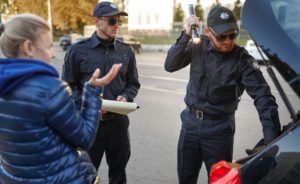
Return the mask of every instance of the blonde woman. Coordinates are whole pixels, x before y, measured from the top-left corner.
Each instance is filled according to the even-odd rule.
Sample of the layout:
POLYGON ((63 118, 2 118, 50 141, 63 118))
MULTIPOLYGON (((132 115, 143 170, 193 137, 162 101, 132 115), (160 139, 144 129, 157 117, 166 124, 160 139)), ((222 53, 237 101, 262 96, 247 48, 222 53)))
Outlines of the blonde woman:
POLYGON ((95 137, 99 122, 99 110, 101 106, 101 101, 98 97, 103 87, 109 83, 117 74, 122 65, 116 63, 105 77, 99 78, 100 72, 97 68, 84 87, 83 103, 79 112, 71 99, 71 91, 67 84, 59 80, 57 70, 50 65, 54 56, 52 38, 49 27, 44 19, 32 14, 21 14, 13 17, 6 23, 1 25, 1 31, 0 44, 2 53, 6 58, 0 58, 0 183, 28 183, 32 184, 59 183, 63 184, 72 183, 94 183, 97 173, 85 151, 91 146, 95 137))

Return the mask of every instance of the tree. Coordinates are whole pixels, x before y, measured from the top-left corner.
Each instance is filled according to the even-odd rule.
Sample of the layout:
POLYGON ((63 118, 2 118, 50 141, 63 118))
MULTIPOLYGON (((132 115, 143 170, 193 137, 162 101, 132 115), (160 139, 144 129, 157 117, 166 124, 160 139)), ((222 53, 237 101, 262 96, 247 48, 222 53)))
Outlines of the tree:
POLYGON ((6 9, 7 11, 9 7, 9 3, 8 0, 0 0, 0 15, 2 13, 6 13, 6 9))
POLYGON ((217 6, 221 6, 221 2, 220 4, 219 0, 215 0, 215 4, 214 2, 210 7, 210 11, 211 10, 215 7, 217 6))
POLYGON ((30 12, 42 17, 47 20, 47 1, 43 0, 32 0, 28 1, 20 0, 14 0, 12 5, 18 9, 18 13, 23 13, 30 12))
POLYGON ((173 21, 176 22, 183 22, 184 16, 184 12, 182 8, 181 3, 179 3, 179 5, 178 3, 176 7, 175 5, 174 14, 173 21))
POLYGON ((203 9, 200 3, 200 0, 197 0, 197 2, 195 6, 195 12, 196 16, 200 18, 201 22, 202 21, 204 20, 203 15, 203 9))
POLYGON ((98 1, 96 0, 63 0, 65 1, 57 0, 52 0, 52 16, 53 24, 57 27, 63 30, 70 30, 77 31, 75 30, 82 32, 83 26, 87 24, 91 24, 92 22, 92 14, 94 7, 98 1))
MULTIPOLYGON (((51 0, 52 23, 54 28, 57 28, 61 30, 68 30, 83 32, 83 26, 87 24, 92 24, 92 14, 94 7, 99 0, 63 0, 65 1, 57 0, 51 0)), ((13 3, 17 8, 20 13, 30 12, 40 16, 47 20, 48 19, 47 8, 47 0, 14 0, 13 3)))
POLYGON ((240 20, 240 15, 242 6, 240 0, 236 0, 234 4, 233 13, 236 19, 239 20, 240 20))

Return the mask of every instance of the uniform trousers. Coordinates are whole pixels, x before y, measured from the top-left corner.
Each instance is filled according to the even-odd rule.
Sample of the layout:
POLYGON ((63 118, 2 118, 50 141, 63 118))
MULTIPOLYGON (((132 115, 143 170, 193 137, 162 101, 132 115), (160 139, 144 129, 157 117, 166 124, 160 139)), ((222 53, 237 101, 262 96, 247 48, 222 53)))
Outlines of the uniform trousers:
MULTIPOLYGON (((109 180, 110 184, 126 184, 126 173, 125 169, 130 156, 130 144, 128 126, 129 128, 129 118, 125 115, 118 115, 116 114, 112 117, 105 119, 101 120, 97 133, 96 138, 92 146, 88 152, 91 158, 92 162, 96 169, 98 169, 100 165, 104 152, 105 154, 107 163, 109 168, 109 174, 108 172, 109 180)), ((103 117, 105 118, 105 114, 103 117)))
POLYGON ((234 115, 230 116, 221 120, 217 120, 203 119, 198 119, 195 115, 190 113, 186 108, 181 114, 181 118, 182 124, 180 135, 178 143, 177 162, 177 170, 180 184, 196 184, 198 179, 199 172, 204 161, 208 175, 209 176, 211 166, 215 163, 222 160, 232 161, 233 150, 233 146, 235 127, 235 122, 234 115))

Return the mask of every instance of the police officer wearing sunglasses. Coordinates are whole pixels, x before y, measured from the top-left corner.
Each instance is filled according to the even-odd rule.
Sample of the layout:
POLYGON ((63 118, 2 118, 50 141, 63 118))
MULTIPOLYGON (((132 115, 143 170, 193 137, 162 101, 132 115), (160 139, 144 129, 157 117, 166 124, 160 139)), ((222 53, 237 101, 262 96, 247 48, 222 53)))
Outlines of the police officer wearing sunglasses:
POLYGON ((186 19, 185 25, 186 29, 177 40, 175 44, 169 49, 165 63, 165 69, 169 72, 173 72, 190 65, 190 75, 185 98, 186 107, 181 114, 182 127, 178 144, 178 169, 179 183, 184 184, 196 184, 203 161, 209 174, 211 165, 221 160, 232 161, 234 136, 235 130, 235 111, 237 110, 240 97, 245 90, 253 100, 257 110, 263 127, 264 143, 268 144, 280 134, 280 124, 275 99, 272 95, 270 89, 261 72, 253 66, 254 58, 242 47, 234 43, 239 32, 239 28, 231 10, 221 6, 212 9, 208 15, 207 22, 207 27, 205 27, 205 35, 201 35, 201 42, 197 44, 190 41, 192 33, 191 26, 200 25, 197 17, 191 16, 186 19))
MULTIPOLYGON (((102 75, 105 75, 115 63, 122 63, 122 67, 116 77, 104 90, 102 97, 103 99, 132 102, 136 96, 140 87, 134 52, 130 46, 117 40, 116 39, 120 24, 120 16, 127 16, 128 14, 119 10, 115 4, 103 1, 96 5, 93 12, 93 20, 96 26, 96 30, 91 37, 71 46, 66 54, 62 77, 71 86, 73 95, 72 96, 78 106, 81 107, 81 97, 84 84, 90 77, 96 68, 100 68, 102 75)), ((102 111, 102 115, 95 142, 89 150, 89 154, 96 169, 98 169, 102 160, 103 154, 105 153, 107 162, 109 167, 109 183, 112 184, 126 183, 126 174, 125 169, 130 156, 130 147, 128 127, 129 127, 129 118, 125 115, 102 111)))

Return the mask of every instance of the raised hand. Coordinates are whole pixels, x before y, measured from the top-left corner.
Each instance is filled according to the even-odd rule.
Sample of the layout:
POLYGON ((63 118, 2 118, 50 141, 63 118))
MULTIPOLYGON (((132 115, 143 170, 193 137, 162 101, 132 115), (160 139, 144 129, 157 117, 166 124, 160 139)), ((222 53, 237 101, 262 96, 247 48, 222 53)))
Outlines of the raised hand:
POLYGON ((186 18, 185 23, 186 34, 192 36, 192 26, 196 26, 199 27, 200 25, 200 23, 199 18, 194 15, 191 16, 186 18))
POLYGON ((123 64, 114 64, 110 70, 104 77, 100 78, 98 78, 100 75, 100 69, 98 68, 95 70, 92 76, 89 80, 88 83, 93 86, 102 87, 103 87, 109 84, 115 77, 119 71, 122 65, 123 64))

